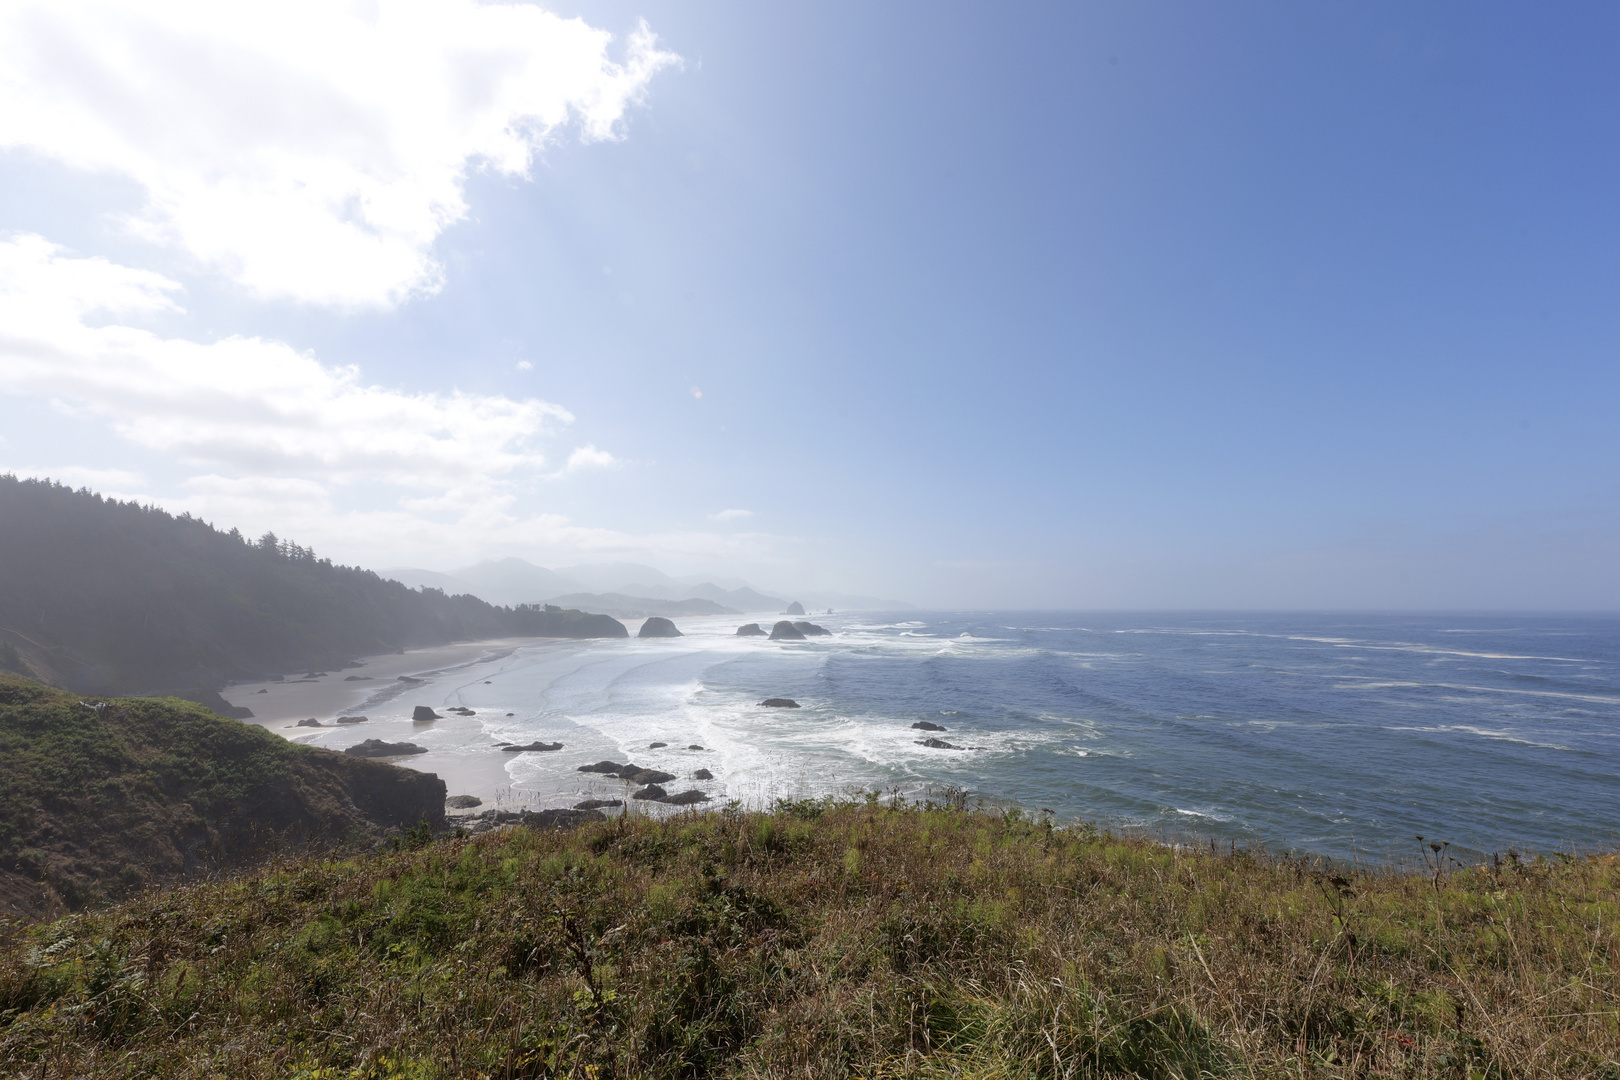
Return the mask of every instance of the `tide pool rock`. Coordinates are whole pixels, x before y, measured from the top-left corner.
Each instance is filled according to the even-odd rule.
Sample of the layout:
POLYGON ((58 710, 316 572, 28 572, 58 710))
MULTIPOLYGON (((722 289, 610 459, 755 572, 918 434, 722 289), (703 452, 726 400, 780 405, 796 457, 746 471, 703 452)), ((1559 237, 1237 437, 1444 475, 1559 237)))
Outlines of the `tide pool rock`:
POLYGON ((758 704, 763 707, 786 708, 798 708, 802 707, 796 701, 786 698, 773 697, 765 699, 758 704))
POLYGON ((769 636, 770 640, 805 640, 805 635, 790 620, 782 620, 775 623, 769 636))
POLYGON ((767 632, 761 628, 758 623, 750 623, 738 627, 735 636, 749 637, 758 636, 767 636, 767 632))
POLYGON ((653 616, 646 619, 638 633, 638 638, 671 638, 684 636, 667 617, 653 616))

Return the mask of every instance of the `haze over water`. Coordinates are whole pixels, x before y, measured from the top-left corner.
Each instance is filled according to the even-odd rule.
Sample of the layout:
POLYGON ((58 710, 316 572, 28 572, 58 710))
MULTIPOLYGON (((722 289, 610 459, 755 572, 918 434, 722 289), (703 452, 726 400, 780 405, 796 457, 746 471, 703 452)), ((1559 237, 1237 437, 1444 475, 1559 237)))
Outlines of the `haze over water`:
MULTIPOLYGON (((491 741, 560 740, 564 751, 508 758, 509 778, 547 805, 625 792, 621 783, 576 772, 579 764, 611 757, 677 773, 676 791, 699 766, 715 773, 711 796, 749 801, 899 787, 912 794, 947 785, 1071 818, 1345 857, 1415 855, 1418 833, 1475 854, 1522 846, 1544 851, 1616 843, 1620 832, 1620 619, 1583 618, 988 613, 816 616, 834 635, 797 644, 735 638, 735 621, 682 620, 683 639, 546 644, 437 676, 408 697, 477 709, 476 721, 413 731, 411 739, 440 752, 488 755, 491 741), (941 724, 960 751, 923 747, 919 719, 941 724), (759 700, 780 694, 798 700, 799 710, 761 708, 759 700)), ((393 690, 366 710, 378 721, 410 711, 393 690)), ((337 746, 358 734, 322 731, 317 739, 337 746)))

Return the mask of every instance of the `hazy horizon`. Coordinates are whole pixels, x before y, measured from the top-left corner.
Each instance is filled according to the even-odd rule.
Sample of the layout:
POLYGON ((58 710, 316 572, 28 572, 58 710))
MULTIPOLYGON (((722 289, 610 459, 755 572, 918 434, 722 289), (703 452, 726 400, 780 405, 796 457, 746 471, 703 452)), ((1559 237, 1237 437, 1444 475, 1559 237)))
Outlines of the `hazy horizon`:
POLYGON ((546 568, 617 562, 745 582, 762 592, 883 596, 931 610, 1206 612, 1620 612, 1620 320, 1613 49, 1620 13, 1606 9, 1298 7, 1266 2, 1219 8, 807 4, 745 9, 705 2, 206 4, 25 0, 0 12, 0 467, 295 540, 345 564, 442 572, 512 556, 546 568))

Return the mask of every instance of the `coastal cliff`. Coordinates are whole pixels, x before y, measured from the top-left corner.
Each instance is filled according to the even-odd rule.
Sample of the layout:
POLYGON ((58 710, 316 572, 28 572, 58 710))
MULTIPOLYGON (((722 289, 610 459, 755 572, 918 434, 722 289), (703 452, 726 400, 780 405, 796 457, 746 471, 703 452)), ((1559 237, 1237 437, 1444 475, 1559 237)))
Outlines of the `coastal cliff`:
POLYGON ((291 743, 263 729, 220 717, 198 705, 176 699, 87 699, 22 678, 0 677, 0 912, 39 913, 81 908, 161 885, 251 864, 269 855, 301 850, 353 849, 426 821, 430 829, 444 828, 445 784, 437 776, 291 743))

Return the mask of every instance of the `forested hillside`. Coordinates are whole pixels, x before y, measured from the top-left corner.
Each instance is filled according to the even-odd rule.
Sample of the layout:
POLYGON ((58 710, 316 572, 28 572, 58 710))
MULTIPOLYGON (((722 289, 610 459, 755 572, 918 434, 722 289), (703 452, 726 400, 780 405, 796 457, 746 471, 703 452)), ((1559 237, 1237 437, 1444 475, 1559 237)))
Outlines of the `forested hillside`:
POLYGON ((228 680, 311 667, 338 667, 351 657, 449 641, 509 635, 576 637, 626 636, 624 626, 606 616, 567 611, 498 608, 470 596, 407 588, 367 570, 339 565, 269 533, 255 540, 191 517, 111 499, 44 480, 23 480, 7 475, 0 480, 0 667, 85 692, 143 693, 220 685, 228 680))

